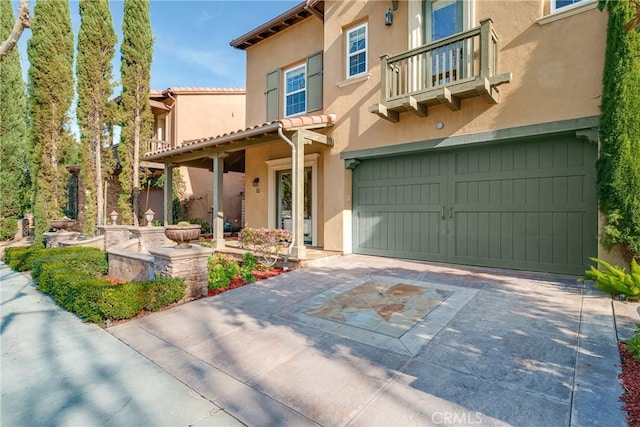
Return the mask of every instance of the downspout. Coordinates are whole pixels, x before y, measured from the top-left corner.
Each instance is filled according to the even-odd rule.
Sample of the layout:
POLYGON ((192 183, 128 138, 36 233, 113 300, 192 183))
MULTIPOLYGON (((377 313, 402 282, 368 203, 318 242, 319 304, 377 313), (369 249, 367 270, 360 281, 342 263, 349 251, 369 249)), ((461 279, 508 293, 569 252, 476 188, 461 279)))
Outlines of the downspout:
POLYGON ((287 252, 284 259, 283 264, 287 264, 292 249, 295 244, 295 237, 297 233, 297 223, 296 219, 297 211, 297 198, 296 194, 297 182, 297 150, 295 144, 288 138, 284 134, 282 130, 282 124, 278 123, 277 131, 280 138, 290 146, 292 150, 292 207, 291 211, 292 219, 292 236, 291 241, 287 249, 287 252))

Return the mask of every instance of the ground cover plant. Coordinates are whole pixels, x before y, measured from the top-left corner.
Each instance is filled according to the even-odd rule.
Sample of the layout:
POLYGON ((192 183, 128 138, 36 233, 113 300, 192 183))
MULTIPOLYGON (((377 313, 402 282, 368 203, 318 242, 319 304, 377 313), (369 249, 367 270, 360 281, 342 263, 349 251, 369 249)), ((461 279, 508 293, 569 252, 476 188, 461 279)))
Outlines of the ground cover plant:
POLYGON ((88 321, 98 323, 108 320, 119 320, 131 318, 144 311, 156 311, 183 298, 186 286, 182 278, 159 278, 153 281, 139 282, 114 283, 105 276, 108 266, 105 252, 95 248, 80 247, 48 248, 33 246, 31 247, 7 248, 5 259, 10 266, 19 271, 30 270, 39 290, 50 295, 58 305, 88 321))
POLYGON ((225 254, 215 254, 210 257, 208 261, 208 275, 207 280, 209 289, 208 296, 213 296, 217 294, 268 278, 284 273, 284 269, 266 266, 262 263, 251 253, 248 252, 243 255, 241 263, 225 254))

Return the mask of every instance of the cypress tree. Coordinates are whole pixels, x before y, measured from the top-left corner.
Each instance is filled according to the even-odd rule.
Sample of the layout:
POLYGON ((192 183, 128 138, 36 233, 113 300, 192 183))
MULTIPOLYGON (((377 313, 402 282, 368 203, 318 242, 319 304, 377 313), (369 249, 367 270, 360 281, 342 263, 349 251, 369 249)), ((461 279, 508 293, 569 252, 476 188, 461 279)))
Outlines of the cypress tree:
POLYGON ((71 24, 69 4, 67 0, 36 0, 34 7, 34 16, 31 24, 32 34, 26 46, 30 63, 28 91, 28 105, 32 129, 31 164, 35 195, 34 202, 35 237, 37 241, 41 239, 44 232, 50 229, 50 220, 62 218, 66 195, 66 185, 69 175, 62 163, 64 159, 65 152, 72 139, 68 131, 69 109, 74 96, 73 77, 73 59, 74 39, 71 24))
POLYGON ((108 145, 108 127, 111 120, 110 97, 113 89, 112 76, 112 62, 116 40, 108 0, 80 0, 79 7, 81 22, 79 29, 77 51, 77 89, 78 97, 77 116, 81 139, 81 175, 86 191, 84 210, 85 216, 83 226, 83 234, 91 236, 95 234, 96 226, 104 224, 104 206, 103 181, 106 170, 103 166, 103 153, 108 145))
POLYGON ((602 111, 600 130, 600 156, 597 162, 597 187, 600 209, 606 218, 602 242, 608 248, 619 244, 625 249, 629 258, 640 255, 640 33, 633 31, 625 31, 635 14, 634 3, 626 1, 608 1, 607 6, 609 14, 603 84, 602 111))
POLYGON ((119 199, 119 204, 123 224, 132 222, 136 227, 139 222, 138 204, 140 181, 140 152, 146 148, 152 136, 153 120, 149 104, 150 88, 150 72, 153 50, 153 36, 151 26, 148 0, 124 0, 123 29, 123 41, 121 47, 121 74, 122 94, 120 100, 120 116, 122 124, 121 140, 118 147, 118 157, 122 170, 119 177, 122 190, 119 199))
MULTIPOLYGON (((23 79, 19 53, 18 49, 13 49, 0 63, 0 194, 0 218, 13 217, 22 215, 29 207, 30 194, 28 190, 29 184, 28 152, 25 85, 23 79)), ((12 7, 10 0, 0 0, 0 10, 4 11, 0 15, 0 40, 6 39, 11 32, 14 24, 14 19, 12 7)))

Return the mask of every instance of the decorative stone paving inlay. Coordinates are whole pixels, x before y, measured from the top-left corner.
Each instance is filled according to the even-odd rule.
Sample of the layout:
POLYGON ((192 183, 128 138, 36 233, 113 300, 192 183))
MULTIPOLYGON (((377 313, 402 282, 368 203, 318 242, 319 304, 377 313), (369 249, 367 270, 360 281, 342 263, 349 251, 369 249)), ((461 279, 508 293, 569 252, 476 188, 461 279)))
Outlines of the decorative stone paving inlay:
POLYGON ((346 282, 301 302, 279 314, 285 321, 293 321, 304 327, 309 327, 372 346, 402 354, 414 356, 438 334, 477 294, 479 290, 405 278, 373 275, 367 277, 346 282))
POLYGON ((391 336, 396 338, 400 337, 448 297, 453 293, 451 291, 408 284, 377 281, 368 281, 319 305, 307 309, 306 313, 319 317, 391 336))

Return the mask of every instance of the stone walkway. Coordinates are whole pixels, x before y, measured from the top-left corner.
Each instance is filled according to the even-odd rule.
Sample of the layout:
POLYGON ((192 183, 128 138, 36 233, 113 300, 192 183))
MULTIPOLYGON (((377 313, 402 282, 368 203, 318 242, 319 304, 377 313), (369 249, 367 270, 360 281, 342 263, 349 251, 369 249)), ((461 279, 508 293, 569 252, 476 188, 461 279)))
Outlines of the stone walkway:
MULTIPOLYGON (((619 360, 611 299, 570 277, 415 262, 350 255, 326 265, 297 271, 110 328, 109 332, 246 425, 402 426, 426 425, 623 426, 625 415, 618 400, 622 391, 618 382, 619 360), (382 294, 394 290, 440 289, 442 296, 427 307, 425 317, 416 322, 408 310, 414 303, 401 294, 397 300, 353 299, 363 286, 379 286, 382 294)), ((633 306, 627 306, 627 326, 635 321, 633 306)))

